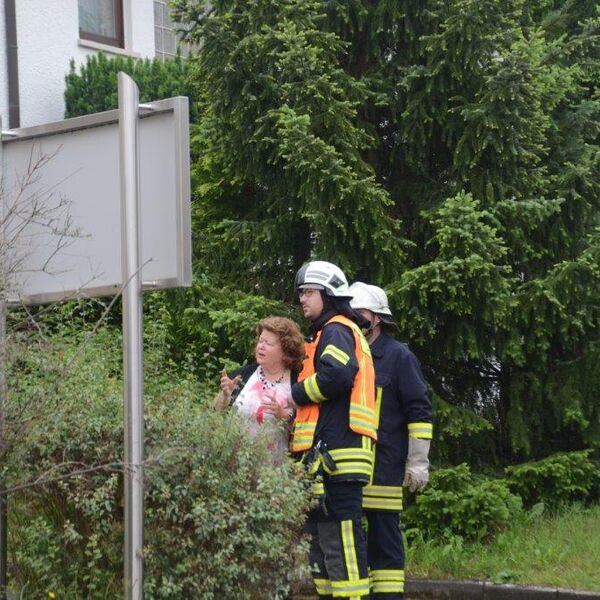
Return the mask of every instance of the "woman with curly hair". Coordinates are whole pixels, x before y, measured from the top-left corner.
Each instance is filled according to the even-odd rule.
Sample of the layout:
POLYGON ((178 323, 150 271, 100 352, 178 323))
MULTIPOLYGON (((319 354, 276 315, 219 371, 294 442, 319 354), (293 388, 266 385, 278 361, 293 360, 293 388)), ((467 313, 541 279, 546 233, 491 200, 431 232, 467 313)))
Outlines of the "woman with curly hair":
POLYGON ((215 400, 215 408, 219 411, 231 406, 247 419, 249 431, 257 432, 261 426, 267 424, 273 429, 274 451, 283 454, 287 451, 289 432, 287 427, 276 425, 279 423, 291 425, 295 416, 295 410, 287 404, 291 388, 301 367, 304 356, 304 340, 298 325, 289 318, 273 316, 261 320, 257 327, 257 340, 255 348, 255 362, 242 367, 229 376, 224 370, 221 376, 221 392, 215 400))

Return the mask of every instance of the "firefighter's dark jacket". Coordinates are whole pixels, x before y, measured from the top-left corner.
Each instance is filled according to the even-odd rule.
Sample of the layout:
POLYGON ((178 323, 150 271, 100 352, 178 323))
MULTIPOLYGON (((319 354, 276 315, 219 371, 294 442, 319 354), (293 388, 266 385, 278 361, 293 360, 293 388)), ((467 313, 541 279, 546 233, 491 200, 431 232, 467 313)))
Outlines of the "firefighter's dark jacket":
POLYGON ((418 360, 407 345, 396 340, 383 331, 371 346, 376 376, 376 416, 378 428, 378 442, 375 448, 375 462, 372 483, 364 489, 364 509, 383 510, 400 510, 402 505, 402 486, 407 455, 409 436, 430 439, 432 435, 432 406, 425 380, 418 360))
MULTIPOLYGON (((348 327, 339 323, 332 323, 325 325, 337 312, 328 310, 310 325, 309 340, 314 338, 317 332, 323 329, 314 356, 314 367, 318 389, 325 399, 319 403, 319 414, 313 443, 324 442, 338 464, 338 469, 331 475, 338 480, 359 480, 366 483, 370 478, 365 471, 372 472, 372 444, 370 438, 352 431, 350 427, 350 397, 355 377, 358 371, 353 334, 348 327), (352 459, 345 460, 344 449, 360 449, 352 454, 352 459), (340 361, 338 356, 343 356, 344 360, 340 361)), ((293 401, 301 407, 312 403, 302 383, 297 383, 292 386, 293 401)))

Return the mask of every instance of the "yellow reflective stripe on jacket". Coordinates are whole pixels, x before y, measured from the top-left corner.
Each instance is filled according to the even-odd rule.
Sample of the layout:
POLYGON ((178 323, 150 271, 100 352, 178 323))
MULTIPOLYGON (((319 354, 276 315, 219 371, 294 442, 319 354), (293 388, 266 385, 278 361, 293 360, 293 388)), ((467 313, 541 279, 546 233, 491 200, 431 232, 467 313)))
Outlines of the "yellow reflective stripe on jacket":
MULTIPOLYGON (((378 430, 380 424, 383 393, 383 386, 376 386, 375 411, 375 426, 378 430)), ((377 445, 374 446, 373 453, 373 464, 376 465, 377 445)), ((372 483, 375 470, 373 468, 373 473, 371 478, 370 483, 372 483)))
POLYGON ((377 386, 376 390, 375 413, 375 427, 379 427, 380 423, 383 393, 383 387, 377 386))
POLYGON ((317 377, 316 372, 315 374, 305 379, 303 383, 304 389, 306 393, 312 402, 319 403, 327 399, 322 393, 318 386, 316 378, 317 377))
POLYGON ((311 487, 312 494, 317 497, 323 496, 324 494, 324 483, 321 481, 314 481, 311 487))
POLYGON ((349 460, 363 460, 372 463, 372 451, 368 448, 340 448, 329 450, 329 452, 336 463, 340 461, 349 460))
POLYGON ((400 499, 389 499, 373 497, 363 497, 362 504, 363 511, 386 511, 398 513, 402 511, 403 505, 403 501, 400 499))
POLYGON ((321 355, 321 359, 322 358, 327 355, 331 356, 343 365, 345 366, 350 360, 350 356, 346 353, 332 344, 328 344, 325 348, 321 355))
POLYGON ((376 485, 368 485, 363 488, 363 495, 367 494, 393 498, 402 498, 403 492, 403 488, 400 486, 376 485))
POLYGON ((325 468, 326 472, 332 477, 351 474, 359 474, 364 475, 370 479, 372 475, 373 467, 373 453, 370 447, 364 448, 343 448, 330 450, 329 453, 335 462, 336 466, 335 470, 331 471, 325 468))
POLYGON ((335 470, 328 467, 324 459, 322 454, 318 454, 315 460, 312 464, 309 472, 313 474, 317 473, 320 469, 329 476, 333 477, 351 474, 357 474, 364 475, 370 479, 372 475, 373 465, 373 454, 370 441, 362 448, 340 448, 327 451, 335 463, 335 470))
POLYGON ((432 430, 433 428, 431 423, 421 422, 416 422, 412 423, 409 423, 408 426, 409 437, 425 439, 432 439, 432 430))
POLYGON ((364 510, 382 511, 401 512, 403 507, 403 502, 402 498, 388 498, 365 496, 363 494, 362 506, 364 510))
POLYGON ((367 479, 371 476, 372 472, 372 465, 368 465, 363 463, 357 462, 347 462, 342 464, 336 465, 336 469, 333 471, 327 471, 330 476, 335 478, 336 476, 349 475, 364 475, 367 479))
POLYGON ((362 505, 364 510, 381 510, 399 512, 403 509, 403 491, 401 486, 373 485, 369 484, 363 488, 363 498, 362 505))

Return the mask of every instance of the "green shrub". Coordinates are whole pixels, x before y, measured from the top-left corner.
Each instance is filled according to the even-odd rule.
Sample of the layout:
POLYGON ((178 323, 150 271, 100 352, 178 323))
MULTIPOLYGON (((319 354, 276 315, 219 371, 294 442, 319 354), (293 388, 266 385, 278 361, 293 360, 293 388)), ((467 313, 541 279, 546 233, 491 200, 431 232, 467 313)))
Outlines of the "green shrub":
POLYGON ((69 72, 66 77, 65 102, 65 118, 69 118, 114 109, 118 107, 118 72, 123 71, 134 79, 139 89, 141 103, 176 96, 187 96, 190 101, 190 121, 195 122, 197 118, 197 94, 190 78, 190 63, 178 56, 170 60, 150 59, 134 59, 130 57, 120 57, 108 58, 102 53, 86 57, 86 64, 81 66, 78 74, 73 60, 69 72))
POLYGON ((574 452, 558 453, 541 460, 508 467, 505 470, 509 477, 510 488, 521 496, 526 506, 530 506, 542 501, 546 506, 555 508, 577 500, 589 500, 592 496, 596 496, 600 474, 598 467, 589 459, 592 449, 574 452))
POLYGON ((420 534, 424 539, 431 538, 459 536, 474 540, 482 539, 504 527, 522 510, 521 499, 510 492, 507 481, 473 476, 468 465, 464 463, 456 467, 434 471, 429 484, 425 491, 417 496, 415 504, 406 509, 403 514, 407 535, 420 534))
MULTIPOLYGON (((145 594, 147 598, 264 598, 266 589, 272 598, 282 597, 291 584, 303 574, 306 545, 301 540, 304 512, 309 502, 309 491, 289 460, 274 465, 265 439, 247 436, 243 423, 234 415, 215 415, 194 378, 179 374, 164 358, 161 326, 147 332, 145 398, 146 454, 148 461, 145 476, 145 594)), ((10 405, 14 410, 11 417, 29 425, 21 430, 21 443, 6 458, 4 466, 11 487, 40 479, 46 482, 10 494, 10 553, 12 581, 32 597, 41 597, 54 590, 61 598, 113 598, 122 595, 123 543, 123 480, 119 464, 122 459, 122 390, 119 334, 100 330, 85 346, 57 338, 22 351, 13 366, 20 374, 11 388, 10 405), (94 465, 98 468, 80 476, 61 477, 94 465)))

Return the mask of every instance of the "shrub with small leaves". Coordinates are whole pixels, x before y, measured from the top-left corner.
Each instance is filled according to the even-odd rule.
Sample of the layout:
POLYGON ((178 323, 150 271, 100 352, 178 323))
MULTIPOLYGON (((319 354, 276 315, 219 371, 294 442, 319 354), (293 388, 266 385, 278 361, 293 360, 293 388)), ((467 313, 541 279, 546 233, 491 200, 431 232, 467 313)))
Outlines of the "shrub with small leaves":
POLYGON ((509 477, 509 483, 511 490, 520 495, 528 508, 538 502, 543 502, 546 506, 555 508, 573 501, 595 499, 600 481, 600 470, 589 458, 592 451, 588 450, 554 454, 542 460, 508 467, 505 470, 509 477))
MULTIPOLYGON (((284 598, 293 582, 304 576, 306 544, 302 540, 303 515, 310 502, 309 488, 290 460, 274 461, 266 438, 248 435, 243 421, 236 414, 217 415, 210 406, 206 384, 199 384, 193 375, 179 372, 166 358, 165 329, 149 323, 145 338, 145 456, 145 598, 237 598, 241 599, 284 598)), ((5 456, 3 467, 10 493, 10 565, 12 582, 33 597, 41 597, 52 591, 65 598, 114 598, 123 594, 123 406, 119 333, 101 329, 83 345, 75 338, 52 339, 21 349, 18 365, 20 377, 11 388, 9 416, 22 419, 21 443, 5 456)))
POLYGON ((503 480, 474 476, 466 463, 456 467, 432 472, 431 482, 424 492, 418 495, 415 504, 404 510, 403 517, 408 536, 418 532, 425 538, 461 536, 467 539, 481 540, 506 526, 523 507, 520 497, 510 492, 507 482, 503 480))

